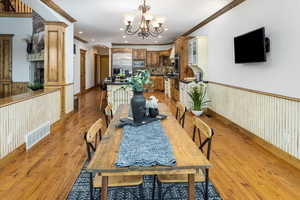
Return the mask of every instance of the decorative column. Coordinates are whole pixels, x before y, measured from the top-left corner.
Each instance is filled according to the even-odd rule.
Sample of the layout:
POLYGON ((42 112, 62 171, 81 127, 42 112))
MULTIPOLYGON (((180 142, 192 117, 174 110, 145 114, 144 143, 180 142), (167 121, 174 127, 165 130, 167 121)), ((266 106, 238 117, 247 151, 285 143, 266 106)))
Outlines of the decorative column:
POLYGON ((45 22, 45 52, 44 65, 45 63, 44 70, 44 88, 59 88, 61 91, 61 115, 63 118, 66 113, 66 88, 68 85, 66 83, 65 68, 66 70, 65 61, 65 33, 67 25, 63 22, 45 22))

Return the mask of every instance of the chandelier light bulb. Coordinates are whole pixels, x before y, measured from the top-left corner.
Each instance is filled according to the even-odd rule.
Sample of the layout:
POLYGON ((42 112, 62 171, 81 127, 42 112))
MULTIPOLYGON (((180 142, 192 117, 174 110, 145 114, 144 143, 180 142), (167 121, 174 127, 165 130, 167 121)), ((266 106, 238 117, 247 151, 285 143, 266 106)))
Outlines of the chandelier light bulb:
POLYGON ((165 18, 159 17, 155 19, 157 20, 156 21, 161 24, 163 24, 165 22, 165 18))
POLYGON ((128 22, 126 23, 130 22, 134 22, 133 21, 135 17, 135 15, 131 14, 127 14, 124 16, 124 20, 128 22))
POLYGON ((150 14, 148 13, 144 13, 145 20, 149 21, 153 20, 154 17, 150 14))

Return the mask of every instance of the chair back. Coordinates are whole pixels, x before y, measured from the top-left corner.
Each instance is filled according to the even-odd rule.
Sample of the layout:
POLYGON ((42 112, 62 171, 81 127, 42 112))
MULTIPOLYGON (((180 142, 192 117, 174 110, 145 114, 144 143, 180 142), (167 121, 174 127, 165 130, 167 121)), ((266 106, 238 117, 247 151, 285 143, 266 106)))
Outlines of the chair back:
POLYGON ((179 102, 177 102, 176 105, 176 118, 182 127, 184 127, 185 119, 186 107, 184 105, 179 102))
POLYGON ((91 158, 91 153, 96 151, 96 148, 98 144, 98 140, 101 141, 102 137, 102 129, 104 125, 102 119, 99 119, 93 124, 85 134, 84 138, 86 143, 88 159, 90 162, 91 158))
POLYGON ((198 131, 199 139, 199 149, 203 152, 204 152, 204 148, 207 144, 207 149, 206 154, 208 161, 210 158, 211 146, 212 138, 214 134, 213 128, 212 130, 207 124, 203 122, 200 118, 194 117, 193 120, 194 130, 193 135, 193 139, 195 142, 195 135, 196 131, 198 131), (204 138, 204 141, 202 142, 201 136, 205 137, 204 138))
POLYGON ((109 103, 106 107, 104 113, 105 111, 105 116, 106 124, 107 128, 109 126, 110 122, 111 121, 113 117, 113 112, 111 103, 110 105, 109 103))
POLYGON ((100 112, 103 112, 104 111, 106 106, 108 105, 107 100, 107 91, 103 90, 101 91, 100 102, 100 107, 99 105, 100 112))

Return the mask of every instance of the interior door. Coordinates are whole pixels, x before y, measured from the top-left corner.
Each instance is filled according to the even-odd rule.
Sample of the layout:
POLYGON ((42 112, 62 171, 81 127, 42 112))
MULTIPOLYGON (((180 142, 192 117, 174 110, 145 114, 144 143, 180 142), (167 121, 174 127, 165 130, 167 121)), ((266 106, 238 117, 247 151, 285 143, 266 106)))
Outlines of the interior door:
POLYGON ((80 50, 80 93, 84 93, 86 88, 86 82, 85 75, 86 73, 85 74, 86 69, 85 71, 86 55, 86 51, 84 50, 80 50))
POLYGON ((108 55, 104 55, 102 56, 101 54, 100 59, 100 78, 101 86, 102 86, 105 79, 105 78, 109 76, 109 57, 108 55))

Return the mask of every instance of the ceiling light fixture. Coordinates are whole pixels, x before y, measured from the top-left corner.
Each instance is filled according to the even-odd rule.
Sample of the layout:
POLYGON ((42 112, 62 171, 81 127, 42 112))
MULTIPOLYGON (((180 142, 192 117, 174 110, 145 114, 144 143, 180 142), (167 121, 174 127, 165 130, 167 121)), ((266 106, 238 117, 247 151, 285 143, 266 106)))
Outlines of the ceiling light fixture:
POLYGON ((163 24, 165 21, 165 19, 161 17, 155 17, 148 13, 146 13, 150 10, 150 6, 146 5, 146 0, 143 0, 143 4, 139 6, 139 10, 142 11, 140 15, 136 16, 133 14, 129 14, 125 15, 124 20, 126 27, 125 31, 127 35, 134 35, 136 34, 144 39, 145 39, 151 36, 154 37, 158 37, 160 34, 164 32, 163 24))
POLYGON ((80 34, 83 34, 83 32, 81 31, 77 32, 80 34))
POLYGON ((124 36, 121 37, 126 38, 125 34, 124 36))

